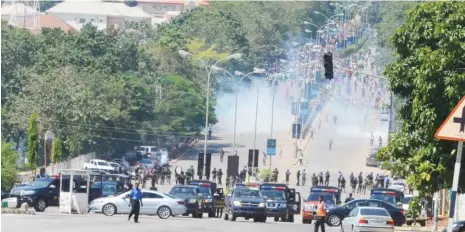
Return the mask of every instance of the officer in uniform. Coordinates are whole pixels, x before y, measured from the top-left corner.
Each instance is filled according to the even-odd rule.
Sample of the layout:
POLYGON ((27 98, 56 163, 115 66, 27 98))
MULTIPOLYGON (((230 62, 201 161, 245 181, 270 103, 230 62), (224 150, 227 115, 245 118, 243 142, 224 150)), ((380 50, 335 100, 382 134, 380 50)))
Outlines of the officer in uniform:
POLYGON ((143 207, 142 198, 142 193, 140 189, 139 188, 139 182, 138 184, 136 181, 135 186, 131 191, 129 195, 130 200, 131 204, 131 211, 128 217, 128 221, 130 221, 131 218, 133 214, 134 216, 134 221, 135 223, 139 223, 138 219, 139 217, 140 207, 143 207))
POLYGON ((324 226, 326 215, 326 206, 323 199, 323 196, 319 196, 319 202, 317 208, 316 216, 316 220, 314 230, 314 232, 318 232, 319 227, 321 227, 321 231, 324 232, 325 232, 325 226, 324 226))

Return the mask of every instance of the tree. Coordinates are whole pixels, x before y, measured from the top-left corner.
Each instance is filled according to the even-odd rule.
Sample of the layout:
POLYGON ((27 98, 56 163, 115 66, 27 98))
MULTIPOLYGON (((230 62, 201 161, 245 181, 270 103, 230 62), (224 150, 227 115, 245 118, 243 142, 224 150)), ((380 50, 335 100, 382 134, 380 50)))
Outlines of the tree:
POLYGON ((52 151, 50 157, 51 155, 51 160, 53 163, 57 163, 61 162, 62 158, 62 154, 63 152, 62 147, 61 140, 58 136, 57 138, 54 138, 53 142, 52 151))
POLYGON ((37 166, 37 162, 39 157, 38 148, 39 150, 39 131, 37 119, 38 117, 37 115, 34 111, 29 118, 28 137, 27 157, 28 159, 28 168, 32 170, 35 170, 37 166))
POLYGON ((16 182, 17 180, 17 174, 16 163, 18 159, 18 155, 16 151, 14 149, 12 145, 12 144, 5 142, 2 139, 1 147, 2 145, 1 154, 1 187, 2 191, 7 191, 11 189, 16 182))
MULTIPOLYGON (((393 92, 400 97, 406 100, 398 113, 402 120, 400 131, 390 136, 388 146, 382 148, 378 154, 378 158, 384 161, 393 161, 392 168, 393 175, 408 177, 408 181, 423 194, 431 194, 439 189, 450 187, 453 173, 457 143, 448 141, 440 141, 434 138, 434 134, 460 99, 465 94, 465 63, 463 57, 463 52, 465 45, 463 38, 465 19, 465 3, 440 2, 419 4, 411 10, 405 23, 395 33, 392 39, 396 55, 396 61, 387 66, 385 73, 388 77, 390 86, 393 92)), ((460 185, 465 186, 465 176, 462 168, 460 180, 460 185)))

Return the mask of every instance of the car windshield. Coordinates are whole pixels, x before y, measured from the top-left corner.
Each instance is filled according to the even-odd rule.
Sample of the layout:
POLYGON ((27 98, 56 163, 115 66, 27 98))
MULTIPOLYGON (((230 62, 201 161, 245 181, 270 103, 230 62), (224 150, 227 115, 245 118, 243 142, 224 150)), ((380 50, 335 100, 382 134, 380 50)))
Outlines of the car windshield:
POLYGON ((403 204, 409 204, 410 202, 413 198, 411 197, 404 197, 403 202, 403 204))
POLYGON ((211 196, 211 190, 209 186, 201 186, 199 187, 200 193, 201 193, 205 196, 211 196))
POLYGON ((261 198, 260 191, 257 189, 247 189, 243 188, 245 189, 236 189, 235 188, 233 197, 248 198, 261 198))
POLYGON ((97 161, 98 166, 108 166, 108 163, 103 161, 99 161, 98 163, 97 161))
POLYGON ((371 199, 373 199, 383 201, 392 205, 394 205, 396 204, 396 200, 395 195, 379 194, 373 194, 372 196, 371 194, 371 199))
POLYGON ((153 161, 146 159, 144 159, 140 161, 140 163, 149 164, 153 163, 151 162, 153 161))
POLYGON ((118 167, 119 165, 115 163, 110 163, 110 166, 114 167, 118 167))
POLYGON ((194 196, 198 195, 196 193, 195 188, 179 187, 175 187, 171 189, 170 194, 176 196, 181 196, 179 195, 188 196, 194 196))
POLYGON ((38 187, 47 187, 50 183, 51 185, 52 180, 37 180, 29 184, 29 186, 38 187))
POLYGON ((262 190, 261 192, 264 199, 267 200, 281 201, 285 201, 285 193, 284 191, 272 190, 262 190))
POLYGON ((388 217, 390 216, 388 212, 387 211, 383 209, 370 208, 368 209, 362 209, 360 210, 360 214, 366 216, 384 216, 388 217))
POLYGON ((307 201, 319 201, 319 196, 323 196, 324 202, 326 203, 330 203, 334 204, 334 198, 333 194, 325 193, 324 194, 320 193, 312 193, 308 196, 307 201))

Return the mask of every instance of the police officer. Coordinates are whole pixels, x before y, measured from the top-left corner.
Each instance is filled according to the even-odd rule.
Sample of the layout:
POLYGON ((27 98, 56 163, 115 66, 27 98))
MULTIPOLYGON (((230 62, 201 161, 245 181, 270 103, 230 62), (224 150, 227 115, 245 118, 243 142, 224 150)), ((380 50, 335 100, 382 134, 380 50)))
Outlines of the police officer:
POLYGON ((349 196, 345 199, 345 203, 347 203, 355 199, 352 197, 352 193, 349 193, 349 196))
POLYGON ((290 173, 289 169, 288 169, 285 174, 285 181, 288 186, 289 183, 289 178, 291 173, 290 173))
POLYGON ((318 232, 320 226, 322 232, 325 232, 325 226, 324 226, 326 214, 326 206, 323 199, 323 196, 319 196, 319 202, 317 208, 316 216, 316 220, 314 230, 314 232, 318 232))
POLYGON ((212 175, 212 181, 216 183, 217 179, 216 181, 217 171, 215 167, 211 173, 212 175))
POLYGON ((136 181, 135 186, 131 191, 129 195, 130 200, 131 204, 131 211, 128 217, 128 220, 129 222, 133 214, 134 216, 134 221, 135 223, 139 223, 138 219, 139 217, 140 206, 141 207, 143 207, 142 198, 142 193, 140 189, 139 188, 139 182, 138 184, 136 181))
POLYGON ((296 174, 297 180, 297 186, 301 185, 300 184, 300 178, 301 174, 299 169, 296 174))

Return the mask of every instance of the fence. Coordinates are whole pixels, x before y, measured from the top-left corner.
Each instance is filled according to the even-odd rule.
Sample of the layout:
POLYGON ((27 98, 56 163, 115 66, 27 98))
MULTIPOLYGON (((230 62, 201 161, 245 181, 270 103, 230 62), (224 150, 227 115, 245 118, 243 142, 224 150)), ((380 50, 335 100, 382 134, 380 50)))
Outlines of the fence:
MULTIPOLYGON (((59 172, 64 169, 83 169, 85 163, 96 157, 96 153, 90 153, 88 154, 82 155, 56 164, 46 167, 46 173, 49 174, 55 173, 59 172)), ((32 179, 33 175, 31 171, 26 171, 28 172, 24 172, 18 173, 18 178, 20 182, 30 182, 32 179)), ((39 173, 40 169, 40 168, 41 167, 37 168, 36 173, 39 173)))

